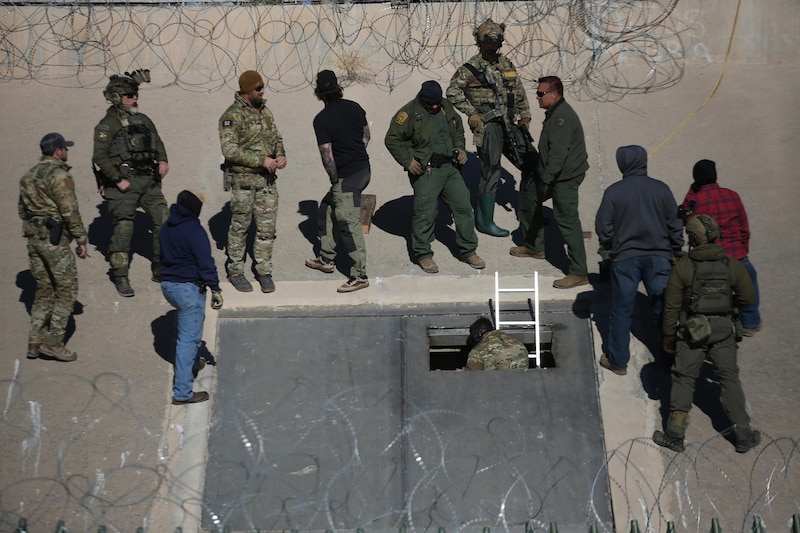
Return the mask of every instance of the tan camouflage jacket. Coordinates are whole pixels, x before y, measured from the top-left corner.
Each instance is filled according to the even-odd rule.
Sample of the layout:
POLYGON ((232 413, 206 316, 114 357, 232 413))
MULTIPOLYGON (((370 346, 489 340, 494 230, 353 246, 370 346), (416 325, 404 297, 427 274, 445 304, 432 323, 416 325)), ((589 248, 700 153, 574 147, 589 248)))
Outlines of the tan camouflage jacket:
POLYGON ((245 173, 262 174, 267 171, 263 168, 263 162, 266 157, 274 158, 285 155, 282 137, 275 124, 273 116, 269 109, 263 104, 259 110, 247 104, 237 91, 234 103, 225 111, 219 120, 219 134, 222 152, 225 158, 225 163, 236 173, 245 173))
POLYGON ((484 334, 479 343, 469 353, 466 370, 482 370, 527 369, 529 364, 528 351, 522 342, 499 330, 494 330, 484 334))
MULTIPOLYGON (((469 69, 462 65, 458 69, 453 76, 446 92, 447 99, 459 110, 468 116, 476 111, 483 114, 495 108, 496 96, 492 88, 481 83, 469 69)), ((497 62, 493 64, 484 59, 479 52, 468 61, 480 72, 486 72, 487 67, 491 69, 493 77, 506 107, 510 106, 509 95, 513 95, 513 101, 517 116, 516 120, 525 118, 530 119, 531 113, 527 97, 522 83, 512 62, 504 56, 500 55, 497 62)))
POLYGON ((69 173, 70 166, 55 157, 43 155, 37 165, 32 168, 20 179, 19 186, 18 213, 23 222, 23 236, 27 238, 36 238, 43 239, 49 237, 49 231, 43 222, 49 217, 64 223, 63 234, 69 237, 65 242, 62 238, 62 244, 67 244, 73 239, 80 245, 87 245, 87 233, 81 220, 74 182, 69 173))

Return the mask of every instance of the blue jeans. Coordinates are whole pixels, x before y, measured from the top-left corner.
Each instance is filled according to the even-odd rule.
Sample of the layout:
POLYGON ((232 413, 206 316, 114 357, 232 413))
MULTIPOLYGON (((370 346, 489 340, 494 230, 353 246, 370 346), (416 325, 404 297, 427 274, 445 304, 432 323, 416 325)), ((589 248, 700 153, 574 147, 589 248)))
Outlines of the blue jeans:
POLYGON ((162 281, 161 286, 164 297, 171 305, 177 309, 178 316, 177 321, 178 330, 174 369, 173 398, 180 401, 187 400, 193 396, 193 384, 194 378, 192 370, 199 362, 206 301, 205 291, 201 293, 199 287, 192 283, 181 283, 162 281))
POLYGON ((648 296, 655 327, 660 331, 663 308, 663 297, 671 269, 670 261, 666 257, 650 255, 646 256, 637 256, 613 262, 611 276, 611 303, 606 351, 608 359, 615 368, 626 369, 630 358, 630 331, 634 306, 640 281, 643 282, 648 296))
POLYGON ((755 289, 755 299, 753 303, 739 310, 742 327, 749 329, 757 327, 761 323, 761 319, 759 311, 759 291, 757 281, 757 274, 755 269, 750 262, 748 256, 740 260, 747 269, 755 289))

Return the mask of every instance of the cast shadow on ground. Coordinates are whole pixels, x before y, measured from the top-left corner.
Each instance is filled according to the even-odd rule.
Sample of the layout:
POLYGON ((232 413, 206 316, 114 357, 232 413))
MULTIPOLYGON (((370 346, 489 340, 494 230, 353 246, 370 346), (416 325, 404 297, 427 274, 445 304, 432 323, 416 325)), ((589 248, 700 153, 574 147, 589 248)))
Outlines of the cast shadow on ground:
MULTIPOLYGON (((158 317, 151 322, 151 331, 153 335, 153 347, 155 352, 165 361, 173 365, 175 361, 175 356, 177 336, 177 310, 171 310, 164 315, 158 317)), ((216 365, 215 358, 208 349, 205 341, 202 341, 199 351, 202 358, 210 365, 216 365)))
MULTIPOLYGON (((30 316, 36 293, 37 284, 30 270, 19 271, 16 277, 16 286, 21 290, 18 301, 25 306, 27 314, 30 316)), ((65 334, 64 343, 66 344, 75 332, 77 326, 73 315, 78 315, 83 314, 83 305, 77 300, 73 306, 73 310, 68 320, 65 334)))
MULTIPOLYGON (((210 217, 208 223, 209 232, 216 248, 227 252, 228 238, 228 232, 232 217, 230 202, 226 202, 219 212, 210 217)), ((251 270, 255 275, 255 262, 253 259, 253 247, 255 239, 255 225, 252 220, 247 232, 245 248, 246 249, 245 262, 249 256, 251 265, 251 270)), ((227 270, 227 260, 225 266, 227 270)))
MULTIPOLYGON (((413 195, 407 195, 386 202, 374 213, 373 224, 382 230, 390 234, 402 237, 406 240, 408 257, 412 263, 416 263, 417 259, 413 251, 411 235, 411 225, 414 199, 413 195)), ((434 238, 446 246, 453 257, 460 259, 460 253, 455 240, 455 230, 450 227, 453 223, 453 219, 449 210, 441 199, 439 199, 437 215, 434 232, 434 238)))
MULTIPOLYGON (((113 232, 113 220, 108 210, 107 202, 103 202, 97 205, 98 214, 88 226, 88 242, 93 246, 94 250, 102 254, 107 263, 109 259, 109 247, 113 232)), ((141 210, 137 210, 134 220, 134 232, 131 240, 130 265, 134 263, 136 254, 151 262, 153 257, 153 223, 149 216, 141 210)), ((107 275, 111 278, 110 267, 107 275)))
MULTIPOLYGON (((298 213, 305 216, 307 218, 298 224, 298 228, 311 246, 313 257, 318 257, 320 254, 321 244, 319 236, 319 224, 318 220, 319 208, 318 202, 313 200, 304 200, 299 202, 298 207, 298 213)), ((344 275, 348 276, 353 263, 341 242, 339 240, 335 249, 336 255, 335 265, 337 270, 344 275)), ((338 226, 334 226, 333 231, 338 232, 338 226)))
MULTIPOLYGON (((643 365, 639 375, 643 389, 647 394, 649 399, 658 401, 663 430, 669 415, 671 380, 670 369, 674 357, 662 352, 660 326, 646 318, 651 315, 647 295, 638 292, 634 308, 631 334, 643 343, 655 360, 643 365)), ((732 424, 723 411, 720 401, 720 386, 712 365, 704 364, 696 383, 694 403, 711 421, 714 429, 724 435, 728 440, 732 439, 728 430, 732 424)), ((593 290, 580 293, 573 304, 573 313, 580 318, 592 319, 603 340, 604 347, 608 332, 608 319, 610 307, 610 283, 603 281, 595 274, 590 274, 590 282, 593 286, 593 290)), ((614 375, 602 369, 597 370, 601 372, 607 372, 610 379, 617 379, 614 375)), ((597 359, 601 354, 595 354, 597 359)))

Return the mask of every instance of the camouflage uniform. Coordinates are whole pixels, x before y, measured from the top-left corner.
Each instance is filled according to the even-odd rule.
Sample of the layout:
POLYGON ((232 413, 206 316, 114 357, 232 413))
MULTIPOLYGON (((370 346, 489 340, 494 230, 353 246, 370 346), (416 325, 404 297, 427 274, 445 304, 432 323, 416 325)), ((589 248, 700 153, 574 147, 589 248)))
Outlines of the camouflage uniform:
POLYGON ((141 206, 154 223, 152 267, 155 275, 160 265, 159 231, 169 215, 168 206, 161 189, 161 179, 156 161, 167 161, 167 152, 152 120, 142 113, 129 113, 113 105, 108 108, 106 115, 95 128, 94 139, 93 162, 100 169, 96 174, 98 187, 104 188, 104 197, 113 220, 114 228, 109 248, 110 262, 115 278, 127 278, 129 271, 129 256, 134 227, 134 220, 137 208, 141 206), (129 180, 130 188, 123 192, 116 187, 119 177, 129 180))
POLYGON ((285 155, 282 137, 275 125, 273 115, 265 105, 256 109, 246 103, 240 93, 236 93, 234 103, 224 112, 219 121, 219 133, 222 152, 225 158, 225 169, 231 180, 231 204, 232 218, 228 234, 228 275, 233 276, 243 273, 246 248, 246 235, 251 223, 255 218, 256 232, 253 254, 257 276, 272 275, 272 250, 275 237, 278 205, 278 192, 276 184, 276 174, 268 171, 262 166, 266 157, 276 158, 285 155))
POLYGON ((475 30, 474 34, 480 51, 454 73, 446 93, 447 99, 459 110, 469 117, 473 115, 480 115, 479 125, 469 121, 480 162, 482 176, 479 187, 476 214, 476 226, 480 232, 499 237, 507 236, 509 231, 496 226, 493 220, 496 194, 501 176, 501 153, 505 155, 522 173, 521 189, 529 187, 535 175, 538 155, 526 130, 531 118, 529 103, 522 83, 512 62, 495 51, 502 45, 505 26, 488 19, 475 30), (485 50, 484 46, 492 46, 492 50, 485 50))
POLYGON ((87 233, 81 220, 73 180, 69 174, 70 165, 52 156, 43 154, 38 164, 27 172, 20 180, 19 187, 18 213, 23 222, 23 236, 29 240, 27 245, 31 272, 37 284, 35 298, 31 311, 31 325, 28 344, 44 344, 57 347, 63 346, 66 327, 78 294, 78 280, 75 255, 70 246, 72 239, 79 245, 87 245, 87 233), (59 244, 50 244, 50 231, 44 224, 49 217, 64 223, 59 244))
POLYGON ((495 330, 484 333, 477 345, 470 351, 467 362, 466 370, 482 370, 527 369, 529 364, 528 350, 522 342, 500 330, 495 330))
MULTIPOLYGON (((495 194, 498 187, 501 170, 500 158, 506 142, 502 119, 497 117, 484 125, 483 133, 473 130, 473 140, 479 154, 482 175, 479 193, 484 194, 495 194)), ((531 112, 522 81, 518 78, 516 70, 511 61, 500 54, 495 63, 488 62, 479 52, 468 61, 480 74, 490 70, 499 92, 506 106, 510 107, 512 98, 518 120, 531 118, 531 112)), ((492 88, 482 84, 468 68, 462 65, 454 74, 446 92, 447 99, 459 110, 467 116, 477 112, 482 115, 495 109, 497 98, 492 88)), ((531 145, 528 151, 536 152, 531 145)))

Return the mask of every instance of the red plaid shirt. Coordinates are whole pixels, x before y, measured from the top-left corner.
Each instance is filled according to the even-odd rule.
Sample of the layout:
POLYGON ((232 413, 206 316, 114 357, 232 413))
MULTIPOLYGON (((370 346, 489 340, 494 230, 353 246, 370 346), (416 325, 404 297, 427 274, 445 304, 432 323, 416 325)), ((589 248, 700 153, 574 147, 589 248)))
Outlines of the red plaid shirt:
POLYGON ((695 192, 690 188, 685 197, 682 204, 688 211, 690 202, 695 201, 693 214, 706 214, 712 216, 720 227, 721 236, 716 242, 724 248, 727 254, 736 259, 742 259, 748 255, 750 233, 746 212, 738 194, 732 190, 720 187, 717 183, 704 184, 699 191, 695 192))

